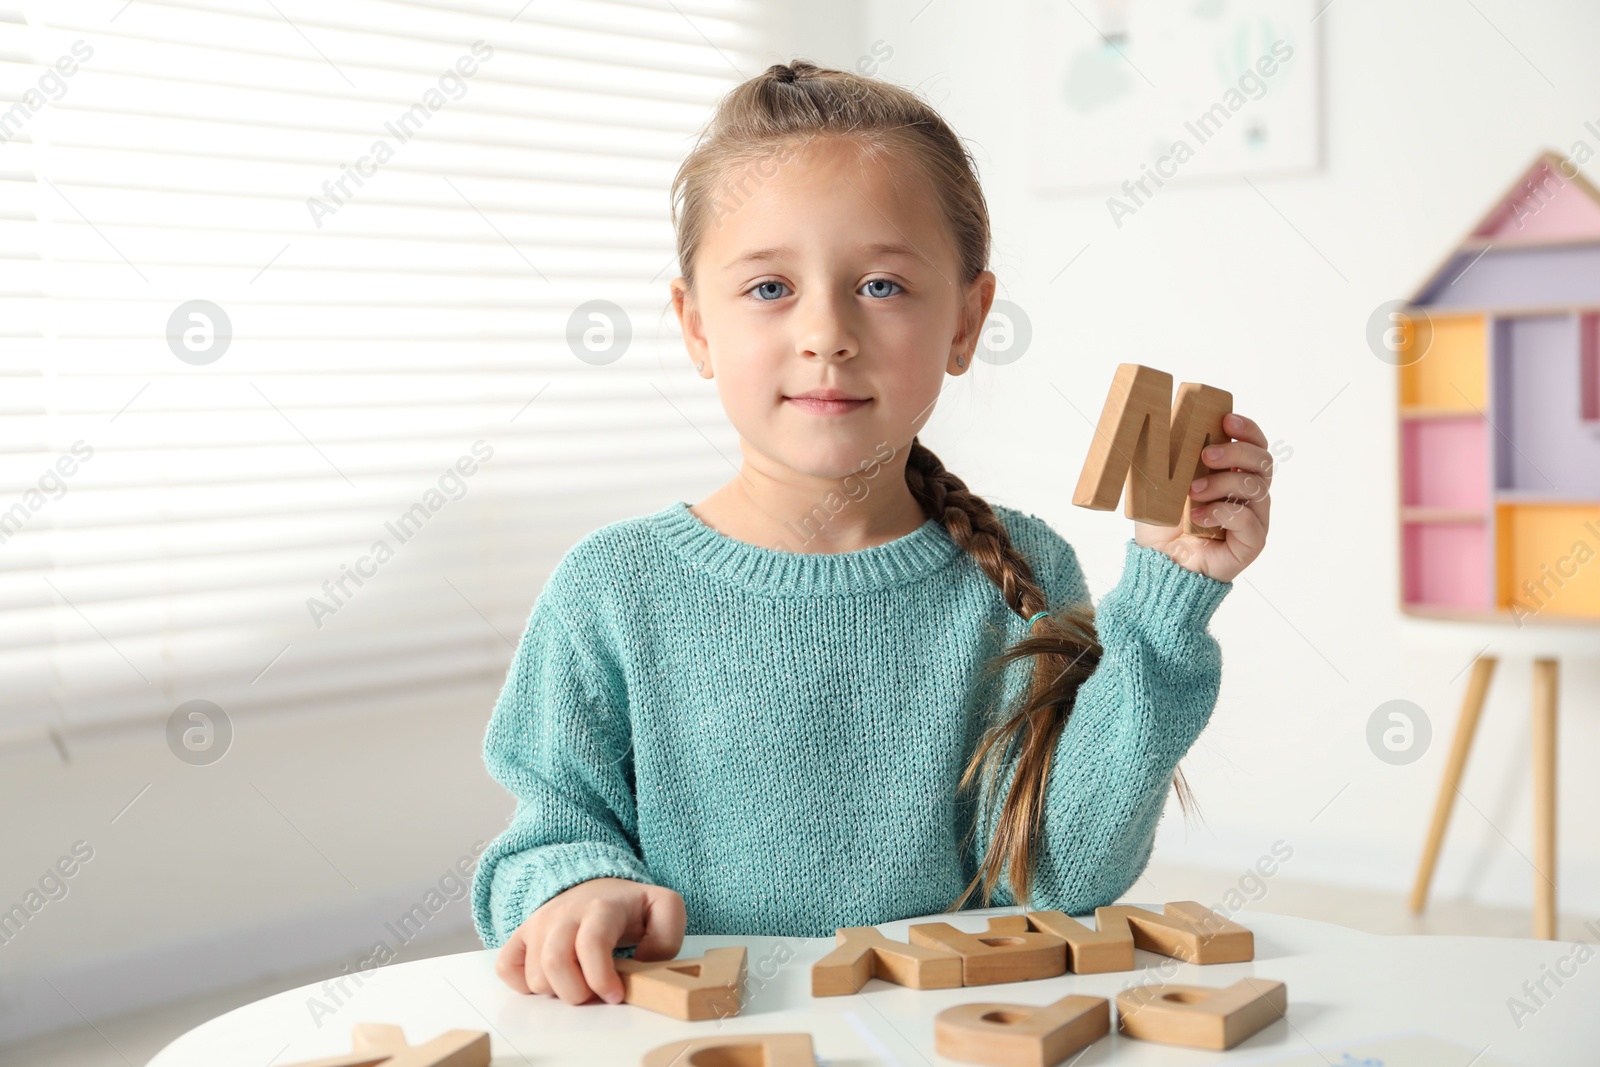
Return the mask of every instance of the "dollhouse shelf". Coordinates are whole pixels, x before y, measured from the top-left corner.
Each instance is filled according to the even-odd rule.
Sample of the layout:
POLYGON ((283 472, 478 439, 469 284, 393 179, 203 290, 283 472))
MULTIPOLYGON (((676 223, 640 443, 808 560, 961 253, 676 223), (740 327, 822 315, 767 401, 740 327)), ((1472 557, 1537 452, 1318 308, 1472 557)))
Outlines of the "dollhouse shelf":
POLYGON ((1399 386, 1401 607, 1406 614, 1437 619, 1525 623, 1600 622, 1600 192, 1554 153, 1543 153, 1415 294, 1401 334, 1399 386))
MULTIPOLYGON (((1414 616, 1443 620, 1592 625, 1600 620, 1600 192, 1573 166, 1554 152, 1544 152, 1410 299, 1409 313, 1400 317, 1399 383, 1401 611, 1414 616)), ((1558 661, 1551 656, 1534 659, 1532 692, 1534 935, 1548 940, 1556 934, 1556 812, 1558 661)), ((1423 908, 1497 658, 1479 651, 1474 663, 1410 901, 1413 912, 1423 908)))

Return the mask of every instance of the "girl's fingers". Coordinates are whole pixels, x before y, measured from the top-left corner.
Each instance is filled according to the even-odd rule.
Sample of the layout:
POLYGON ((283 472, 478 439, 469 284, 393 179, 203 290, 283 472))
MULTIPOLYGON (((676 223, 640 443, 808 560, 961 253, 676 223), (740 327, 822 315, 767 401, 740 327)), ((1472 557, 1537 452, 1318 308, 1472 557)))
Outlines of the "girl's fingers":
POLYGON ((1267 439, 1257 423, 1250 419, 1235 412, 1225 417, 1223 429, 1235 438, 1243 440, 1263 447, 1267 447, 1267 439))
POLYGON ((514 991, 524 994, 530 994, 532 990, 524 970, 527 953, 526 941, 519 927, 502 946, 496 956, 495 969, 498 976, 514 991))
POLYGON ((1264 447, 1242 440, 1209 446, 1201 453, 1201 462, 1214 470, 1234 468, 1256 472, 1270 481, 1274 460, 1272 454, 1264 447))
POLYGON ((575 940, 578 924, 576 920, 562 919, 555 922, 547 931, 539 953, 539 964, 552 992, 565 1002, 574 1005, 582 1003, 590 997, 589 987, 585 983, 575 954, 575 940))
MULTIPOLYGON (((1271 499, 1265 479, 1260 474, 1239 472, 1226 472, 1206 477, 1204 487, 1190 491, 1190 520, 1199 523, 1196 513, 1203 505, 1221 509, 1246 508, 1253 509, 1264 529, 1270 522, 1271 499)), ((1201 525, 1221 525, 1213 522, 1206 522, 1201 525)))
POLYGON ((575 950, 587 988, 609 1003, 620 1003, 623 993, 622 982, 615 969, 613 951, 620 941, 626 927, 626 916, 620 906, 602 904, 591 909, 584 918, 576 934, 575 950))
MULTIPOLYGON (((1198 521, 1196 514, 1211 514, 1214 518, 1237 511, 1248 510, 1253 512, 1264 528, 1270 523, 1271 496, 1265 494, 1256 499, 1218 499, 1200 502, 1191 500, 1190 509, 1191 521, 1198 521)), ((1208 520, 1204 525, 1221 525, 1223 524, 1208 520)))
POLYGON ((635 951, 634 958, 643 961, 671 959, 680 951, 686 926, 685 906, 681 896, 677 892, 663 888, 646 889, 646 930, 635 951))
POLYGON ((1191 500, 1197 502, 1208 502, 1230 498, 1243 501, 1254 502, 1264 501, 1269 497, 1270 481, 1268 477, 1255 472, 1244 472, 1226 471, 1204 476, 1202 486, 1196 490, 1192 483, 1188 493, 1191 500))
POLYGON ((541 959, 542 941, 531 947, 525 942, 523 969, 524 981, 532 994, 547 995, 553 991, 545 975, 541 959))
POLYGON ((1202 453, 1202 462, 1214 469, 1237 468, 1255 471, 1265 476, 1270 483, 1275 458, 1267 449, 1267 439, 1257 423, 1237 413, 1233 413, 1225 417, 1222 429, 1236 439, 1210 446, 1221 450, 1213 456, 1202 453))
POLYGON ((1228 541, 1235 543, 1234 555, 1245 562, 1253 560, 1264 547, 1266 536, 1266 522, 1250 504, 1232 504, 1222 502, 1191 507, 1191 520, 1198 525, 1223 528, 1229 532, 1228 541))

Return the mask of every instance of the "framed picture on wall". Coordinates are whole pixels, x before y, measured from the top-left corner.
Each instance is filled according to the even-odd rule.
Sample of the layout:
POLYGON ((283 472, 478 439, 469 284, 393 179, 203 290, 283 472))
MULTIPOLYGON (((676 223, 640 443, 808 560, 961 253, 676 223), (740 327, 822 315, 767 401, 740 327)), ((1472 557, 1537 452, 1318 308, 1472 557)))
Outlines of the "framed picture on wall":
POLYGON ((1167 181, 1315 171, 1321 167, 1319 14, 1328 0, 1200 0, 1187 4, 1161 4, 1130 0, 1034 0, 1027 59, 1029 88, 1036 129, 1032 152, 1033 185, 1039 192, 1117 191, 1133 210, 1167 181))

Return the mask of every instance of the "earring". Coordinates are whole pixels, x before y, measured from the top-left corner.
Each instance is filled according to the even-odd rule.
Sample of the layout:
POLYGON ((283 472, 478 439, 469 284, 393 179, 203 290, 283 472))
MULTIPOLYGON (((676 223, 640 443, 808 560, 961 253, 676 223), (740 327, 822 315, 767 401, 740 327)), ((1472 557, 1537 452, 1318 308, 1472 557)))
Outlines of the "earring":
POLYGON ((696 363, 696 367, 697 371, 703 371, 705 361, 701 360, 696 363))
POLYGON ((962 357, 958 356, 956 361, 958 366, 964 368, 966 365, 966 360, 962 357))

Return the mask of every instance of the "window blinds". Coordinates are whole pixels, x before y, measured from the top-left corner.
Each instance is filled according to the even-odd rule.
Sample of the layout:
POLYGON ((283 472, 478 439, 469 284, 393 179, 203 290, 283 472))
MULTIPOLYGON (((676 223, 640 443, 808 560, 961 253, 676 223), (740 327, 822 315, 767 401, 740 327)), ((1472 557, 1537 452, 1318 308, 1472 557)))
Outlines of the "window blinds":
POLYGON ((426 703, 485 717, 537 592, 562 552, 595 526, 672 500, 661 486, 718 483, 737 469, 737 447, 714 395, 686 366, 665 283, 677 273, 666 198, 672 174, 718 96, 756 70, 757 1, 419 0, 0 0, 0 612, 0 746, 52 738, 65 753, 74 735, 122 725, 157 728, 188 700, 209 700, 231 716, 288 708, 325 715, 426 703))

